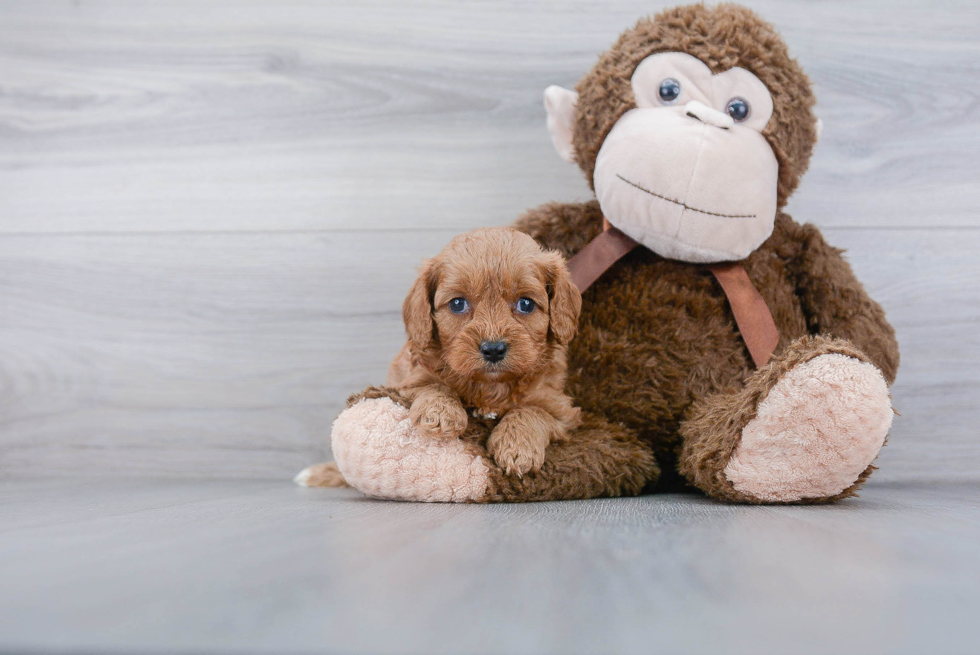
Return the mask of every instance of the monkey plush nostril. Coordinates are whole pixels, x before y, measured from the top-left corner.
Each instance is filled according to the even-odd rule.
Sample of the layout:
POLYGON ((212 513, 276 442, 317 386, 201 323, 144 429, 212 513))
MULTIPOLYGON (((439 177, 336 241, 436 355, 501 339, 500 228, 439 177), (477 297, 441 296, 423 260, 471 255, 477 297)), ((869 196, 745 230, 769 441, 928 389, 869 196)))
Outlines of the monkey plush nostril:
POLYGON ((686 115, 697 119, 706 124, 725 129, 734 126, 735 122, 732 116, 712 108, 696 100, 693 100, 684 105, 686 115))
POLYGON ((489 363, 497 363, 503 360, 506 356, 508 348, 508 344, 504 341, 483 341, 480 345, 480 351, 483 359, 489 363))

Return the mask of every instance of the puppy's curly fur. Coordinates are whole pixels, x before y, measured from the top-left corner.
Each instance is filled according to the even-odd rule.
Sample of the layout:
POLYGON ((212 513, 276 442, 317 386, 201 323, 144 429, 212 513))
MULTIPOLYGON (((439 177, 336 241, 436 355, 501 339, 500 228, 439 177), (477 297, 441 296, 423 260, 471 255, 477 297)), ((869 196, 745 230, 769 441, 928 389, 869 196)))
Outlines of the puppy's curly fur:
POLYGON ((506 473, 519 475, 540 470, 548 443, 565 437, 567 431, 581 425, 580 411, 564 392, 566 373, 566 346, 576 334, 581 298, 559 253, 543 250, 530 236, 509 228, 483 228, 458 236, 436 257, 425 262, 402 307, 408 342, 389 370, 388 386, 396 387, 411 403, 410 418, 419 429, 433 437, 457 438, 466 430, 469 409, 482 418, 499 418, 486 444, 488 452, 506 473), (487 343, 506 344, 506 354, 498 362, 484 353, 487 343))

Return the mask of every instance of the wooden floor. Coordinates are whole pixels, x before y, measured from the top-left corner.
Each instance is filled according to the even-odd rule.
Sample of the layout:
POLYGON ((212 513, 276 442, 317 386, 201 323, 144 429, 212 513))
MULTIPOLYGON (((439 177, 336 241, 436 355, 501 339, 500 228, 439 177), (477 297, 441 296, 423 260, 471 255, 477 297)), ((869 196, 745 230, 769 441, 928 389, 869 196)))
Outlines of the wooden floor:
POLYGON ((980 606, 980 15, 976 0, 754 0, 747 3, 775 23, 813 80, 825 129, 807 174, 787 209, 798 221, 815 223, 846 255, 899 332, 903 363, 892 393, 899 412, 867 493, 832 508, 731 507, 684 495, 525 506, 421 506, 370 501, 351 491, 300 490, 288 482, 300 468, 328 457, 328 429, 348 394, 380 381, 403 338, 399 307, 419 262, 464 229, 505 223, 539 203, 588 199, 586 180, 552 151, 540 95, 549 83, 572 86, 625 27, 667 4, 658 0, 455 1, 0 0, 0 652, 145 653, 611 653, 977 653, 980 606))
POLYGON ((977 583, 980 577, 980 485, 874 485, 859 498, 831 507, 749 507, 720 505, 696 496, 665 496, 525 505, 418 505, 369 500, 350 490, 303 489, 281 481, 115 481, 85 484, 21 481, 0 483, 0 650, 5 652, 164 653, 563 653, 930 654, 975 654, 980 635, 977 583))

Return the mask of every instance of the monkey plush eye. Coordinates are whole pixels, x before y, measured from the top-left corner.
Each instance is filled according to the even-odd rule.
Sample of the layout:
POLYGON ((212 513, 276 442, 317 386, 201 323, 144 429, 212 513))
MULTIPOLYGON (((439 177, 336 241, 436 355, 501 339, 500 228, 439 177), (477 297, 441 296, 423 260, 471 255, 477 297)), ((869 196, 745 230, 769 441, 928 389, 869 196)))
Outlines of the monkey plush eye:
POLYGON ((736 97, 731 99, 726 106, 726 112, 737 122, 741 122, 747 119, 749 114, 749 106, 747 102, 741 98, 736 97))
POLYGON ((670 104, 677 100, 681 93, 681 86, 679 82, 672 78, 667 78, 661 82, 659 90, 659 96, 662 102, 666 104, 670 104))
POLYGON ((530 314, 535 310, 536 306, 535 302, 529 298, 523 297, 518 300, 517 305, 517 312, 524 314, 530 314))
POLYGON ((450 300, 448 305, 451 312, 458 314, 464 313, 469 307, 468 303, 466 299, 462 297, 458 297, 450 300))

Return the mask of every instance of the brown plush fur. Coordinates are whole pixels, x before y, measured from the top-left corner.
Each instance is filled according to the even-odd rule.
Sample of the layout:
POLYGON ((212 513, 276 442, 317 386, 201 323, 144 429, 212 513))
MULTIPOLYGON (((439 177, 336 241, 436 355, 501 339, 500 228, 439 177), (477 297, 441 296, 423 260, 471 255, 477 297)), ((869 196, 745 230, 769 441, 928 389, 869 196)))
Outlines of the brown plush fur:
MULTIPOLYGON (((535 473, 521 477, 508 475, 497 467, 490 467, 489 491, 482 502, 546 501, 638 495, 650 480, 658 478, 659 470, 650 450, 626 429, 594 416, 585 415, 581 426, 572 431, 568 439, 549 449, 543 465, 535 473)), ((486 456, 480 450, 481 440, 489 426, 474 425, 472 431, 463 439, 469 439, 471 453, 486 456)))
POLYGON ((807 168, 816 138, 816 120, 812 113, 815 100, 808 78, 796 61, 790 57, 786 45, 772 26, 747 8, 732 4, 723 4, 710 9, 700 5, 676 7, 639 21, 634 28, 625 32, 575 88, 579 94, 573 143, 577 161, 592 186, 596 157, 603 141, 621 116, 636 105, 631 84, 632 73, 643 59, 658 52, 685 52, 698 58, 716 74, 737 66, 749 70, 765 84, 773 99, 773 115, 763 133, 775 153, 779 165, 778 206, 782 208, 807 168))
POLYGON ((430 436, 453 438, 463 435, 468 423, 467 409, 500 419, 487 441, 487 450, 506 471, 519 476, 542 467, 547 446, 580 424, 580 411, 563 392, 566 374, 566 347, 576 331, 581 299, 559 254, 542 250, 529 236, 508 228, 485 228, 456 237, 438 256, 425 263, 403 306, 410 365, 398 387, 402 395, 411 400, 410 416, 413 423, 430 436), (506 356, 499 362, 489 362, 480 352, 482 342, 504 342, 507 346, 506 356), (536 307, 529 314, 518 311, 518 300, 531 299, 536 307), (456 314, 449 308, 452 299, 465 299, 466 310, 456 314))

